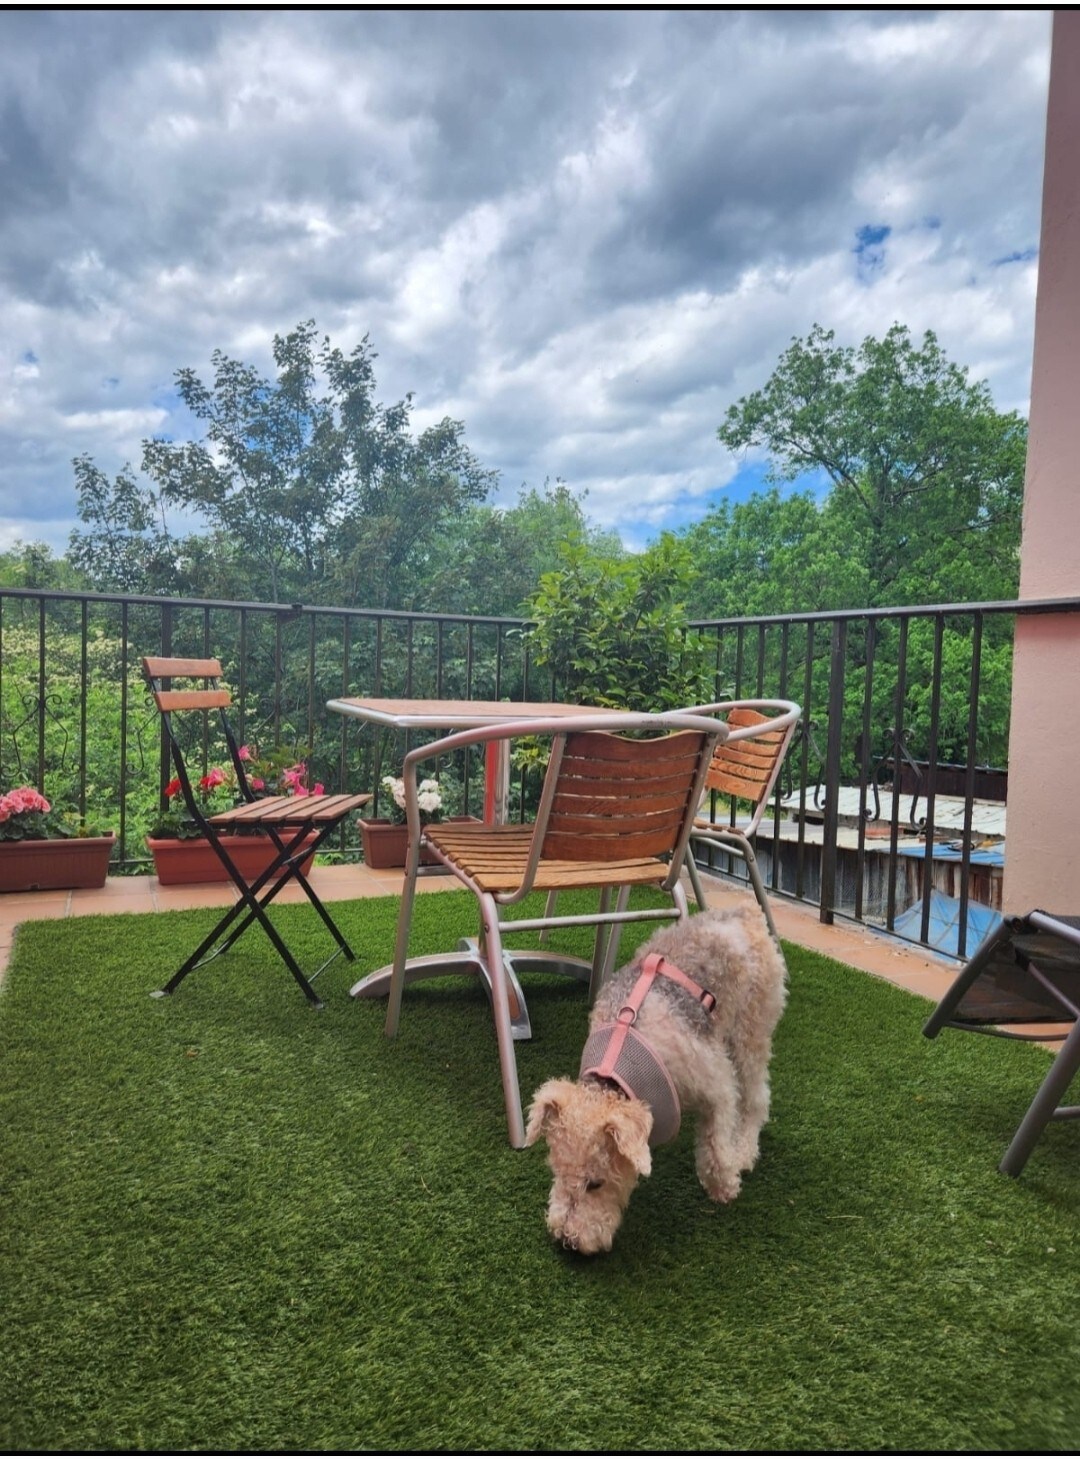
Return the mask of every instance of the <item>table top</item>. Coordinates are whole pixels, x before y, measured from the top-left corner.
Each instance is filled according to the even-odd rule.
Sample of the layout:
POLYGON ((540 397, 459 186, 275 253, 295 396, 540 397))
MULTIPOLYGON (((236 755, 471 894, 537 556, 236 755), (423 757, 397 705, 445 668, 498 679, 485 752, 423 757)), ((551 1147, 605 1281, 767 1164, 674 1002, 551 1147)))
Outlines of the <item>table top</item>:
POLYGON ((612 709, 580 704, 469 700, 390 698, 345 697, 327 701, 328 710, 374 723, 400 729, 471 729, 530 719, 540 719, 621 712, 612 709))

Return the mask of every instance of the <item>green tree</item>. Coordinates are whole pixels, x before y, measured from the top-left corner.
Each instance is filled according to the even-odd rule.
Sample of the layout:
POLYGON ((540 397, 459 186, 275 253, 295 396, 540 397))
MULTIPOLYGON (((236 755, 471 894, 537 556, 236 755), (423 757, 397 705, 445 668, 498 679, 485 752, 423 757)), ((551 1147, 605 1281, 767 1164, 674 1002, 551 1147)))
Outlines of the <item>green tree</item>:
POLYGON ((597 556, 618 560, 626 555, 617 533, 590 526, 584 509, 585 493, 577 494, 562 481, 553 483, 546 481, 542 489, 522 487, 516 503, 512 507, 474 506, 446 523, 426 551, 427 570, 417 583, 414 607, 418 610, 513 616, 524 616, 543 574, 558 569, 562 543, 581 540, 597 556))
POLYGON ((856 349, 835 345, 833 333, 816 326, 805 340, 793 340, 766 385, 731 406, 717 436, 729 449, 763 448, 769 459, 768 481, 791 482, 809 473, 823 474, 831 484, 838 526, 850 525, 841 542, 859 544, 871 606, 1014 597, 1018 582, 1018 556, 1027 428, 1019 414, 995 410, 986 382, 971 383, 967 370, 948 361, 931 331, 916 346, 906 328, 897 324, 880 340, 869 337, 856 349))
POLYGON ((182 587, 173 543, 165 518, 165 505, 159 492, 141 483, 128 465, 111 481, 85 453, 73 459, 79 518, 93 526, 91 532, 72 531, 67 559, 96 590, 136 593, 180 591, 182 587))
POLYGON ((571 699, 636 711, 675 709, 711 698, 711 676, 705 649, 697 635, 689 631, 685 594, 691 575, 691 560, 686 544, 667 532, 645 552, 619 560, 602 557, 580 539, 566 541, 559 550, 560 566, 544 574, 528 608, 533 623, 528 640, 535 664, 550 671, 558 692, 571 699))
POLYGON ((181 399, 205 431, 204 439, 180 443, 159 439, 144 441, 141 467, 150 484, 138 482, 128 467, 110 484, 86 456, 76 460, 80 515, 92 530, 72 536, 72 556, 95 581, 125 588, 186 585, 207 590, 192 577, 232 579, 234 596, 355 606, 399 606, 407 599, 423 545, 441 525, 487 497, 495 479, 465 447, 462 424, 446 418, 413 436, 411 429, 411 396, 389 407, 377 403, 373 351, 366 336, 348 355, 317 335, 313 320, 272 341, 276 378, 265 379, 256 368, 215 351, 210 386, 190 367, 175 373, 181 399), (210 528, 178 544, 170 538, 164 514, 172 507, 210 528), (149 560, 158 568, 155 582, 135 581, 149 560))
POLYGON ((18 540, 8 549, 0 553, 0 586, 10 587, 77 591, 85 586, 80 574, 65 557, 56 557, 46 542, 26 542, 18 540))
POLYGON ((870 590, 862 542, 867 532, 862 523, 846 521, 844 504, 831 497, 820 504, 810 492, 795 491, 784 496, 774 487, 738 503, 722 501, 683 533, 696 569, 690 591, 694 614, 703 617, 732 617, 828 610, 867 604, 870 590))

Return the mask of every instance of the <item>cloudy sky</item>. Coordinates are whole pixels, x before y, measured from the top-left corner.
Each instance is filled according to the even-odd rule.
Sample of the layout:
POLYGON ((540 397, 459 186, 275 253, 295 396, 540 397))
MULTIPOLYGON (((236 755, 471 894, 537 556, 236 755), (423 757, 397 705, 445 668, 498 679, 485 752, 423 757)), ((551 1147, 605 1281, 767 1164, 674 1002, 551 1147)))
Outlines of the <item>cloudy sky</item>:
POLYGON ((71 457, 86 452, 109 474, 138 459, 143 438, 195 434, 174 393, 174 370, 190 365, 208 378, 214 348, 271 370, 270 340, 309 317, 345 351, 370 334, 384 403, 413 391, 417 427, 448 415, 464 422, 468 444, 499 475, 502 500, 556 476, 587 493, 586 510, 633 545, 699 517, 724 491, 744 495, 759 479, 761 464, 732 458, 715 439, 727 406, 765 380, 786 344, 818 322, 852 345, 900 320, 916 333, 932 327, 952 358, 989 383, 1000 409, 1028 409, 1051 12, 898 10, 260 11, 8 11, 0 13, 0 544, 41 539, 62 552, 76 518, 71 457))

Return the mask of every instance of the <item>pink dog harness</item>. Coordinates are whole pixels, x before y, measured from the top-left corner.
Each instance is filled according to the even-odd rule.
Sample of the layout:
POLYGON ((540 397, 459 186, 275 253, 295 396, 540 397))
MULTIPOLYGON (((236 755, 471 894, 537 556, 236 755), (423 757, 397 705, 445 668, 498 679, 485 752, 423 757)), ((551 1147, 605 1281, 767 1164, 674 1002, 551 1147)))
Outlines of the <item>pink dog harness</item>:
POLYGON ((711 1015, 716 1003, 716 997, 659 954, 651 954, 643 961, 642 970, 616 1020, 599 1026, 590 1034, 583 1048, 579 1078, 612 1081, 627 1097, 639 1099, 650 1106, 653 1118, 649 1142, 652 1147, 675 1139, 681 1124, 681 1107, 675 1086, 667 1069, 653 1047, 634 1030, 639 1011, 657 976, 663 976, 679 985, 700 1002, 706 1013, 711 1015))

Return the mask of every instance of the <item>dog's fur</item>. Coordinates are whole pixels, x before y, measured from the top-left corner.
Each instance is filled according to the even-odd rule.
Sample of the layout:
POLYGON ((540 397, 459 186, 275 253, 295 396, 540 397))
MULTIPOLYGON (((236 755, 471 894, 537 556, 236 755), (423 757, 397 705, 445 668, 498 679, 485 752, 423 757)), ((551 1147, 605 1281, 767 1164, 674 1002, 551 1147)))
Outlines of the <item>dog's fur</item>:
MULTIPOLYGON (((759 1154, 759 1133, 768 1116, 771 1039, 786 999, 786 970, 782 956, 756 907, 727 911, 708 911, 661 929, 602 987, 590 1017, 590 1030, 616 1019, 649 953, 660 953, 717 998, 711 1016, 686 991, 658 976, 642 1005, 635 1028, 666 1064, 683 1109, 697 1112, 696 1161, 698 1177, 709 1196, 720 1203, 733 1200, 740 1190, 741 1174, 753 1168, 759 1154)), ((526 1145, 545 1137, 554 1179, 547 1210, 547 1228, 565 1247, 587 1254, 610 1250, 633 1188, 651 1169, 650 1134, 653 1116, 648 1104, 625 1096, 611 1084, 551 1079, 535 1092, 528 1116, 526 1145)))

